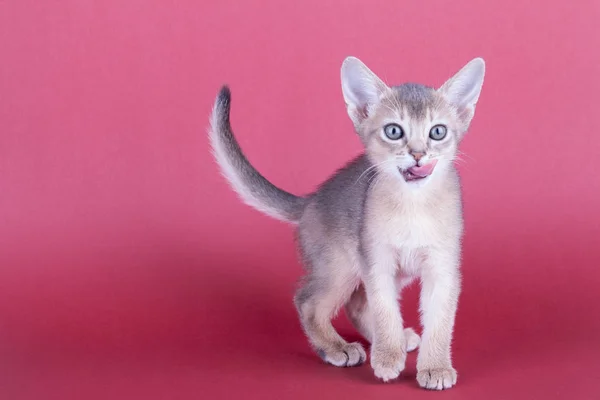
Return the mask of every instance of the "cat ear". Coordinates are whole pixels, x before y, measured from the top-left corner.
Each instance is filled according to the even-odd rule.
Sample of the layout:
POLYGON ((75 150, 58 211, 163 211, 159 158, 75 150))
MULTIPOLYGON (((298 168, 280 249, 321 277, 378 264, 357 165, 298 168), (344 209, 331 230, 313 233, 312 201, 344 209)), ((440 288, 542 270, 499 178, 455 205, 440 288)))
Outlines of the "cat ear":
POLYGON ((344 61, 341 68, 341 74, 342 90, 348 113, 355 125, 360 124, 364 119, 368 117, 374 105, 378 103, 381 96, 385 91, 389 90, 388 86, 380 79, 363 63, 358 59, 354 57, 347 57, 344 61))
POLYGON ((475 58, 465 66, 455 75, 445 83, 438 91, 445 97, 448 102, 456 108, 466 130, 474 114, 476 104, 480 95, 484 79, 485 71, 485 61, 481 58, 475 58))

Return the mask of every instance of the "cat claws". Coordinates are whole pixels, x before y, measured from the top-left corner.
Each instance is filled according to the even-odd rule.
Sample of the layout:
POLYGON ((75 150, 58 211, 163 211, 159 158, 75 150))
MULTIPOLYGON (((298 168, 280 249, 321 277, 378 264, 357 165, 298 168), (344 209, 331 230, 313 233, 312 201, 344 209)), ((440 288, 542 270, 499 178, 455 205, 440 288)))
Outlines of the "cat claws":
POLYGON ((363 347, 360 343, 354 342, 345 345, 338 349, 329 351, 319 350, 318 351, 319 356, 327 363, 339 367, 351 367, 363 364, 366 360, 366 353, 363 347))
POLYGON ((431 390, 442 390, 451 388, 457 383, 457 371, 451 367, 449 368, 441 368, 425 369, 417 372, 417 378, 418 384, 423 388, 431 390))

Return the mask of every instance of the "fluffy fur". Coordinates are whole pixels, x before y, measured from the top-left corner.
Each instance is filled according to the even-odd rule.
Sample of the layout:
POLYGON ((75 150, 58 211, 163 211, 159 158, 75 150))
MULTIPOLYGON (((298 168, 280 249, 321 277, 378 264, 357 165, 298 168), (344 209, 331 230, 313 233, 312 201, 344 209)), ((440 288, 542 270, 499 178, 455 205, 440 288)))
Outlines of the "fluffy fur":
POLYGON ((371 343, 370 362, 376 376, 384 381, 396 378, 404 368, 406 353, 420 347, 417 364, 419 385, 428 389, 447 389, 456 383, 457 375, 451 363, 451 341, 460 290, 460 273, 459 268, 463 227, 459 178, 453 163, 458 153, 458 144, 469 127, 483 83, 485 65, 482 59, 474 59, 437 90, 416 83, 389 87, 358 59, 350 57, 344 61, 341 71, 343 93, 348 113, 365 148, 365 152, 338 171, 313 193, 301 198, 277 188, 256 171, 243 154, 232 132, 229 120, 231 97, 229 89, 225 86, 218 95, 212 114, 210 136, 214 154, 223 174, 244 202, 275 218, 297 224, 297 237, 306 275, 294 299, 303 328, 312 346, 324 361, 342 367, 359 365, 367 359, 361 343, 349 343, 338 334, 330 321, 342 306, 359 332, 371 343), (398 303, 402 288, 417 278, 421 281, 420 307, 423 330, 422 337, 404 326, 398 303), (386 133, 390 124, 401 127, 402 137, 390 139, 386 133), (444 126, 446 134, 440 141, 430 134, 433 126, 444 126))

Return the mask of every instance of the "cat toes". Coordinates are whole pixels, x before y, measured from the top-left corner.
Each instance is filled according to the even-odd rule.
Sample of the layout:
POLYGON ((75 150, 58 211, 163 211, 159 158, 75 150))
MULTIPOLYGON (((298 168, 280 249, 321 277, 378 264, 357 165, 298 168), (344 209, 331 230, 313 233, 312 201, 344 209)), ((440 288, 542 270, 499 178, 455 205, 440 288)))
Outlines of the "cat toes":
POLYGON ((457 374, 455 369, 451 368, 437 368, 420 370, 417 374, 417 380, 419 385, 423 388, 431 390, 442 390, 451 388, 457 383, 457 374))
POLYGON ((405 328, 404 331, 405 339, 407 348, 407 352, 411 352, 415 350, 419 347, 421 340, 420 336, 411 328, 405 328))
POLYGON ((327 363, 339 367, 351 367, 360 365, 364 363, 366 359, 366 353, 363 347, 360 343, 355 342, 353 343, 347 343, 336 347, 327 351, 321 349, 318 352, 319 356, 327 363))
POLYGON ((395 349, 372 347, 371 350, 371 365, 374 371, 375 376, 385 382, 392 380, 398 377, 405 367, 406 353, 401 348, 395 349))

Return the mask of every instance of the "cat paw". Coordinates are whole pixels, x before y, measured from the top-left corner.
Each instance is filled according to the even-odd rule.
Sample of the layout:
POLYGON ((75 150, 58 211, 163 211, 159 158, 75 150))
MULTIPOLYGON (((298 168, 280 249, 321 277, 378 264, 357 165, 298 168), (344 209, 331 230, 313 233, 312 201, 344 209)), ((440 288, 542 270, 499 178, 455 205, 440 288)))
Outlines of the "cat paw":
POLYGON ((377 349, 373 349, 371 353, 371 365, 374 371, 375 376, 385 382, 396 379, 405 368, 406 353, 400 350, 390 351, 392 350, 386 351, 377 349))
POLYGON ((404 332, 406 347, 407 352, 411 352, 415 350, 419 347, 421 340, 420 336, 411 328, 406 328, 405 327, 404 332))
POLYGON ((457 374, 456 370, 450 367, 451 368, 441 368, 425 369, 417 372, 417 383, 423 388, 431 390, 442 390, 451 388, 457 383, 457 374))
POLYGON ((321 349, 317 351, 319 355, 326 363, 339 367, 351 367, 363 364, 366 360, 366 353, 362 345, 357 342, 345 344, 337 348, 326 351, 321 349))

